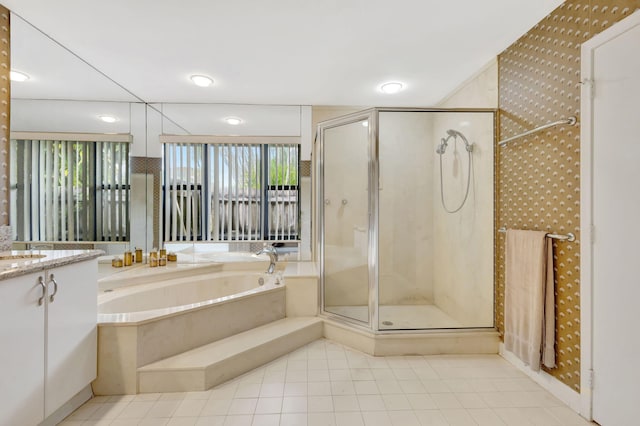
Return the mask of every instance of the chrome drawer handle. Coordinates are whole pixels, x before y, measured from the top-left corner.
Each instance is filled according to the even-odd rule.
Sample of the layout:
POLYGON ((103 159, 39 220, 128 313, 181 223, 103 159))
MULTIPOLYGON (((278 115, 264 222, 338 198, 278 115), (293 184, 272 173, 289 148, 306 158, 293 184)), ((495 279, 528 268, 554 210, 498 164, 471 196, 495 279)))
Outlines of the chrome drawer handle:
POLYGON ((39 275, 38 279, 38 283, 41 287, 42 291, 42 295, 38 300, 38 306, 41 306, 44 302, 44 301, 46 294, 46 288, 43 277, 39 275))
POLYGON ((54 285, 54 290, 53 294, 50 295, 49 299, 50 303, 53 303, 54 301, 54 297, 57 293, 58 289, 58 285, 55 279, 53 274, 51 274, 50 277, 50 283, 51 281, 54 285))

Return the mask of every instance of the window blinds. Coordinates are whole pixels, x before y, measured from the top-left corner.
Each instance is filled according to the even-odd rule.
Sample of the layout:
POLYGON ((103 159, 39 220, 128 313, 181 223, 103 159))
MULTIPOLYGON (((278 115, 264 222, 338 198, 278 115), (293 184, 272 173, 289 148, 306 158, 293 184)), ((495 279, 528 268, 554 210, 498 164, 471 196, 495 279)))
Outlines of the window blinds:
POLYGON ((16 239, 23 241, 128 241, 130 233, 129 222, 130 187, 129 176, 129 142, 98 142, 34 139, 11 140, 12 176, 12 201, 16 206, 12 220, 15 225, 16 239))

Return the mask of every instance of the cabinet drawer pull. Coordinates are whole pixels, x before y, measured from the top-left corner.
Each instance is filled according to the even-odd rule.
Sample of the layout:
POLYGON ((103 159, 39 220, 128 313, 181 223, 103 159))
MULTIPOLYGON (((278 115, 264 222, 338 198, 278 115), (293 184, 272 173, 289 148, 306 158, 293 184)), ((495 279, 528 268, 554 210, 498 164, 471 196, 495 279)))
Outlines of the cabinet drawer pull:
POLYGON ((49 299, 50 303, 53 303, 54 301, 54 297, 57 293, 58 289, 58 285, 55 279, 53 274, 51 274, 50 277, 50 282, 54 284, 54 290, 53 294, 50 295, 49 299))
POLYGON ((47 290, 45 285, 44 280, 42 276, 39 276, 38 279, 38 283, 41 287, 42 291, 42 295, 38 300, 38 306, 41 306, 44 302, 47 290))

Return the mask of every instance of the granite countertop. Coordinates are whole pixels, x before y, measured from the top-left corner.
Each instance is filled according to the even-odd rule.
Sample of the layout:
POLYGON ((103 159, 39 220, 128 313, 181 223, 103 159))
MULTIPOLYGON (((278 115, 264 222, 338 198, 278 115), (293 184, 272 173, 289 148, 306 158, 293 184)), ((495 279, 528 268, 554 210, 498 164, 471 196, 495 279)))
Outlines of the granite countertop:
POLYGON ((0 280, 11 278, 43 270, 62 266, 86 260, 94 259, 105 253, 101 250, 28 250, 24 251, 8 251, 0 252, 0 280))

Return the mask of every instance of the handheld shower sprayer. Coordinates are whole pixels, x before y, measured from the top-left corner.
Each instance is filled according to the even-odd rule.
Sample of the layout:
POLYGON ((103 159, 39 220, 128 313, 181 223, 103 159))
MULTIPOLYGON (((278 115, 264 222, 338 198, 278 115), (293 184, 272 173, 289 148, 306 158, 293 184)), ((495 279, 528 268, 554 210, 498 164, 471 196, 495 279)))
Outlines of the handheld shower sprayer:
POLYGON ((445 138, 441 138, 441 142, 436 148, 436 152, 440 157, 440 182, 441 202, 444 209, 449 213, 455 213, 462 209, 468 197, 470 188, 470 183, 472 158, 471 155, 473 151, 473 143, 469 143, 465 136, 459 131, 453 129, 449 129, 445 132, 449 135, 445 138), (448 208, 445 202, 444 192, 443 162, 442 157, 446 150, 449 141, 452 137, 456 142, 459 137, 463 142, 468 155, 468 160, 467 183, 464 198, 457 208, 453 209, 448 208))
POLYGON ((437 146, 436 151, 436 153, 440 155, 444 154, 448 145, 447 143, 448 137, 447 139, 443 138, 441 138, 441 143, 437 146))

